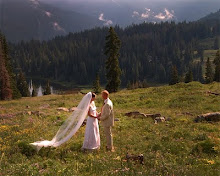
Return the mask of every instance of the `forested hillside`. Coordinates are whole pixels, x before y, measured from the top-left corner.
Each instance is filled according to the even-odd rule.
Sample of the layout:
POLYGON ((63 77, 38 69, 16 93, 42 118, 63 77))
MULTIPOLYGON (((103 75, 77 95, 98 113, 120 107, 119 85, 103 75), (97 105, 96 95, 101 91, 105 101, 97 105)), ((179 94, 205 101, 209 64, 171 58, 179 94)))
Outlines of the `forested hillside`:
MULTIPOLYGON (((180 76, 184 76, 187 71, 192 70, 193 74, 194 80, 203 81, 202 74, 203 54, 204 47, 200 47, 200 42, 207 38, 216 39, 220 34, 220 26, 218 21, 210 25, 207 20, 194 22, 182 22, 177 24, 173 22, 164 22, 159 24, 149 23, 143 23, 139 25, 132 25, 124 29, 115 25, 115 30, 122 42, 122 46, 120 52, 120 64, 122 71, 122 85, 124 86, 129 82, 143 81, 144 80, 160 83, 164 83, 168 82, 172 65, 176 65, 180 76), (200 58, 195 61, 194 58, 200 58)), ((104 54, 105 38, 107 34, 108 28, 97 28, 74 34, 72 33, 64 37, 58 37, 47 42, 31 41, 26 43, 22 42, 16 45, 11 43, 10 47, 14 65, 17 70, 20 68, 25 71, 27 76, 33 78, 49 78, 53 80, 73 82, 77 84, 90 84, 95 78, 96 73, 99 72, 102 84, 105 80, 105 62, 106 58, 104 54)))

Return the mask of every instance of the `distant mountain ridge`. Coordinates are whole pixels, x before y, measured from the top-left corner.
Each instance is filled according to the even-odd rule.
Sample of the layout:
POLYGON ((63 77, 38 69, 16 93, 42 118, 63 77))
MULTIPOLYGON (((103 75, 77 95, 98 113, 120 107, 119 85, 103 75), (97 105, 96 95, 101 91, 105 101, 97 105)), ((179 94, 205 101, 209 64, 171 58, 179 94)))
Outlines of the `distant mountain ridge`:
POLYGON ((200 19, 200 21, 205 21, 209 23, 218 22, 220 23, 220 8, 217 12, 211 13, 208 15, 200 19))
MULTIPOLYGON (((139 24, 145 22, 151 22, 156 23, 163 21, 173 21, 177 22, 186 20, 187 21, 195 21, 205 14, 213 10, 214 3, 209 8, 205 8, 198 13, 198 9, 206 5, 202 3, 198 5, 194 11, 192 10, 195 6, 195 2, 184 4, 170 5, 169 3, 155 4, 151 5, 146 3, 142 4, 142 8, 138 2, 136 7, 134 2, 133 5, 124 3, 117 3, 120 1, 108 1, 96 3, 96 2, 79 1, 43 0, 0 0, 0 30, 6 37, 8 41, 13 42, 28 41, 32 39, 39 40, 48 40, 54 38, 55 36, 66 35, 70 32, 77 32, 96 27, 114 25, 118 25, 122 27, 126 27, 132 24, 139 24)), ((202 18, 201 21, 206 21, 210 24, 216 23, 214 21, 220 19, 220 12, 218 11, 202 18)), ((215 4, 217 8, 219 4, 215 4)))
POLYGON ((65 35, 71 32, 77 32, 82 30, 91 28, 95 26, 100 26, 101 24, 99 20, 87 15, 82 14, 72 11, 65 11, 55 7, 43 3, 36 0, 8 0, 0 3, 1 12, 0 21, 0 30, 5 34, 7 39, 12 42, 17 42, 22 40, 26 41, 32 39, 43 40, 47 40, 59 35, 65 35))

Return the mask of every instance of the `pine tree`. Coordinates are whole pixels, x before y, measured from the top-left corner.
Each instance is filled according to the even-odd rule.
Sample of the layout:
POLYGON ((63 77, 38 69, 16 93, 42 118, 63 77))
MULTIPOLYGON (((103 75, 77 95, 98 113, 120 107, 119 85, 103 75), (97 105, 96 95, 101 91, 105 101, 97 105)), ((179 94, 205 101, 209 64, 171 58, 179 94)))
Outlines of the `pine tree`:
POLYGON ((37 91, 35 85, 33 85, 33 88, 32 95, 30 96, 35 97, 37 96, 37 91))
POLYGON ((173 85, 179 82, 178 73, 177 69, 175 65, 173 65, 171 69, 171 73, 169 85, 173 85))
POLYGON ((2 44, 3 56, 5 59, 5 65, 9 75, 10 82, 10 86, 12 90, 12 98, 15 99, 21 98, 21 94, 18 89, 17 86, 16 81, 16 77, 14 73, 13 72, 12 66, 11 64, 11 60, 9 56, 8 47, 7 42, 4 36, 0 34, 0 39, 2 44))
POLYGON ((185 79, 185 83, 188 83, 193 81, 193 73, 190 69, 186 74, 185 79))
POLYGON ((50 95, 51 94, 51 90, 49 82, 49 81, 48 79, 47 83, 44 93, 44 95, 50 95))
POLYGON ((12 99, 12 92, 10 82, 10 77, 6 68, 4 55, 3 53, 2 44, 0 40, 0 99, 3 100, 8 100, 12 99))
POLYGON ((17 85, 18 89, 20 92, 22 96, 23 97, 29 97, 30 95, 27 82, 26 81, 24 74, 21 70, 20 72, 17 79, 17 85))
POLYGON ((110 27, 109 31, 109 35, 107 35, 106 40, 105 50, 105 54, 107 57, 106 65, 106 69, 107 73, 106 72, 107 82, 106 89, 110 92, 117 92, 120 86, 121 81, 120 78, 121 74, 121 70, 119 66, 119 59, 118 61, 119 56, 119 52, 121 44, 121 42, 116 33, 113 27, 110 27))
POLYGON ((93 91, 97 94, 101 92, 100 79, 98 72, 96 75, 96 78, 93 84, 93 91))
POLYGON ((209 56, 206 63, 206 70, 205 77, 205 81, 207 84, 212 82, 213 80, 213 73, 211 64, 209 56))
POLYGON ((214 81, 219 82, 220 82, 220 50, 218 50, 216 54, 216 56, 214 60, 215 68, 214 81))

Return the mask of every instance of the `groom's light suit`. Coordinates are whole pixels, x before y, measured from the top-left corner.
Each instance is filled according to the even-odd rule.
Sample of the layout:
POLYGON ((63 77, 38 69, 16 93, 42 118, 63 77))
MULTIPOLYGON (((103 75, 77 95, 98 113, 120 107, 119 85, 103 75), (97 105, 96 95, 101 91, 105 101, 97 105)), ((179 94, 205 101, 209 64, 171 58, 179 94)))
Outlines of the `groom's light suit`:
POLYGON ((100 119, 102 124, 104 128, 104 131, 106 136, 107 144, 107 148, 109 149, 113 149, 113 142, 112 133, 111 129, 113 125, 114 127, 114 120, 113 105, 112 101, 108 98, 104 101, 104 105, 103 105, 101 114, 100 119))

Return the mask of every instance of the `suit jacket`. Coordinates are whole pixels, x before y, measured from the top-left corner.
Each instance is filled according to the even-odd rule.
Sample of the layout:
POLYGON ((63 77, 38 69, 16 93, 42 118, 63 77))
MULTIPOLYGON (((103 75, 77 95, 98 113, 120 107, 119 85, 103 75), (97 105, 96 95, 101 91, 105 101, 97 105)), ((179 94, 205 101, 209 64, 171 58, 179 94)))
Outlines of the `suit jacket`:
POLYGON ((104 106, 103 105, 102 110, 100 118, 101 122, 104 127, 107 127, 114 126, 114 118, 113 105, 112 101, 108 98, 109 99, 106 99, 104 106))

